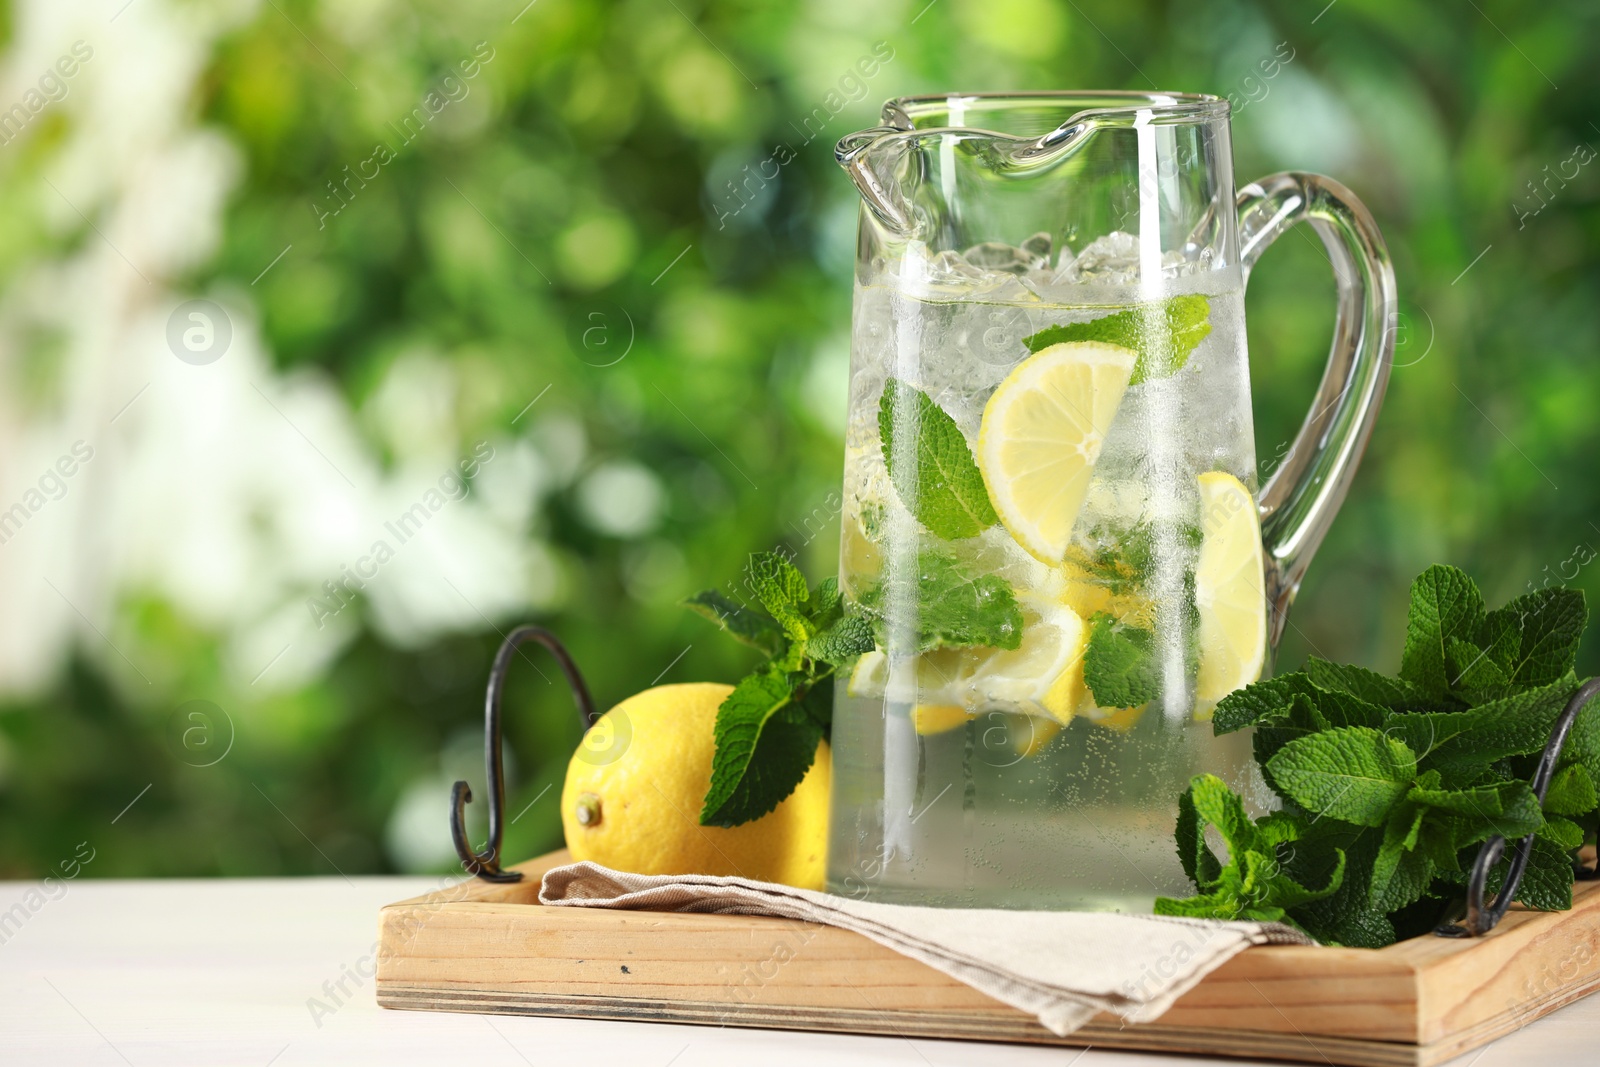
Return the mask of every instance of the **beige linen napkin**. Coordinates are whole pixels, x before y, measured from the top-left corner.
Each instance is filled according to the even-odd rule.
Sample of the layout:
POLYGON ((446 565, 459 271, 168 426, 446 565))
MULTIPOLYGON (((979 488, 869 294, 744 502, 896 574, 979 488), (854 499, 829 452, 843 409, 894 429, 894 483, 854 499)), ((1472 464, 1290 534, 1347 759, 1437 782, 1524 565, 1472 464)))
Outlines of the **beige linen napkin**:
POLYGON ((1207 974, 1250 945, 1274 943, 1312 944, 1305 935, 1285 925, 1107 913, 934 908, 883 904, 734 877, 635 875, 584 862, 551 869, 544 876, 539 899, 545 905, 770 916, 808 921, 851 930, 943 972, 1000 1001, 1036 1016, 1052 1032, 1063 1037, 1104 1011, 1133 1024, 1154 1020, 1207 974))

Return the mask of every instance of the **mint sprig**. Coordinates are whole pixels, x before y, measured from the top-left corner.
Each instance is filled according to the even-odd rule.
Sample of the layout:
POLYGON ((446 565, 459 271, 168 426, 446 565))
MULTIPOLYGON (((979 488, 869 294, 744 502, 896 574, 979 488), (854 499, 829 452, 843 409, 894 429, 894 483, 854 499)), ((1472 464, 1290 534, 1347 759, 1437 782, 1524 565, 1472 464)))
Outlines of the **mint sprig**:
MULTIPOLYGON (((1415 581, 1399 678, 1312 658, 1301 671, 1252 684, 1224 698, 1212 722, 1218 735, 1254 726, 1253 749, 1267 782, 1282 798, 1284 810, 1267 818, 1297 828, 1292 849, 1269 850, 1238 823, 1243 811, 1215 798, 1216 780, 1199 777, 1179 805, 1178 854, 1199 895, 1157 902, 1158 913, 1256 919, 1276 912, 1323 942, 1375 948, 1426 931, 1458 911, 1478 846, 1494 834, 1511 841, 1536 834, 1517 900, 1542 910, 1570 908, 1575 852, 1593 838, 1600 800, 1600 700, 1582 710, 1569 735, 1542 805, 1529 782, 1561 711, 1579 683, 1572 670, 1587 614, 1581 592, 1546 589, 1489 612, 1470 577, 1451 567, 1432 567, 1415 581), (1231 848, 1228 865, 1202 854, 1204 824, 1216 825, 1231 848), (1295 891, 1279 881, 1274 859, 1294 886, 1333 886, 1333 890, 1292 904, 1295 891)), ((1489 891, 1497 893, 1509 864, 1507 857, 1491 873, 1489 891)))
POLYGON ((1201 295, 1183 295, 1145 306, 1135 307, 1086 322, 1053 326, 1024 339, 1024 344, 1034 353, 1055 344, 1078 341, 1097 341, 1116 345, 1136 351, 1137 359, 1129 382, 1129 386, 1174 374, 1184 366, 1192 352, 1211 332, 1208 299, 1201 295))
POLYGON ((946 541, 971 538, 999 521, 966 437, 952 417, 924 392, 903 381, 891 378, 886 382, 880 400, 878 419, 882 449, 890 479, 903 504, 932 534, 946 541))
POLYGON ((1259 820, 1250 820, 1239 797, 1214 775, 1197 776, 1179 800, 1178 849, 1186 874, 1198 885, 1198 896, 1183 899, 1157 898, 1155 914, 1196 917, 1222 917, 1263 921, 1285 921, 1288 909, 1329 897, 1344 881, 1344 856, 1338 849, 1335 865, 1326 873, 1320 886, 1306 886, 1289 873, 1283 859, 1293 854, 1293 844, 1307 831, 1303 820, 1277 813, 1259 820), (1224 865, 1205 842, 1205 826, 1215 826, 1226 843, 1230 859, 1224 865))
POLYGON ((753 553, 747 568, 748 583, 760 603, 760 609, 738 604, 714 590, 689 596, 682 604, 724 627, 733 637, 763 653, 763 664, 741 680, 718 708, 710 784, 698 819, 702 825, 732 827, 769 814, 792 793, 811 768, 820 742, 831 733, 833 673, 874 646, 871 625, 863 617, 847 615, 835 580, 830 578, 811 589, 795 565, 775 552, 753 553))

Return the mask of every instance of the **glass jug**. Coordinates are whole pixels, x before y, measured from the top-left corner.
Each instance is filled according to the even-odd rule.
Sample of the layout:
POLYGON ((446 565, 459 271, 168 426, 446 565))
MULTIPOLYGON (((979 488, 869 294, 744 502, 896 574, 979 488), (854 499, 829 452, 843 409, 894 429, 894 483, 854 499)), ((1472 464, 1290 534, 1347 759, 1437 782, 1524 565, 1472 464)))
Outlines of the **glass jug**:
POLYGON ((876 901, 967 906, 1150 910, 1154 896, 1190 894, 1173 842, 1177 798, 1195 773, 1216 773, 1260 806, 1268 802, 1244 733, 1215 737, 1208 720, 1221 697, 1264 674, 1300 579, 1344 496, 1374 423, 1392 361, 1395 284, 1383 243, 1366 209, 1340 184, 1316 175, 1283 172, 1235 191, 1227 102, 1209 95, 1105 92, 927 96, 889 101, 880 126, 843 138, 835 155, 861 192, 839 584, 853 610, 871 619, 877 643, 835 688, 829 890, 876 901), (1244 322, 1244 291, 1251 267, 1274 238, 1303 220, 1320 236, 1337 276, 1337 323, 1327 370, 1294 444, 1258 488, 1244 322))

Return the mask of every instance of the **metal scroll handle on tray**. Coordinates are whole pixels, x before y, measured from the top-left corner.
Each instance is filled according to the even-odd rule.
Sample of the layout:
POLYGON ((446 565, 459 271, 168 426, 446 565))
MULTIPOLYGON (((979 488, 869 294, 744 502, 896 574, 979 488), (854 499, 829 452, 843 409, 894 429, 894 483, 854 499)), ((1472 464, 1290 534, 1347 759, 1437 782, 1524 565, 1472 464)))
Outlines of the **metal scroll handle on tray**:
MULTIPOLYGON (((1484 900, 1490 873, 1504 855, 1507 842, 1504 837, 1497 835, 1486 840, 1480 849, 1469 878, 1465 917, 1460 924, 1444 924, 1435 931, 1441 937, 1471 937, 1486 934, 1500 922, 1514 898, 1528 863, 1535 835, 1529 834, 1518 842, 1502 887, 1496 896, 1486 904, 1484 900)), ((1600 677, 1587 682, 1576 690, 1558 718, 1549 741, 1542 755, 1532 783, 1533 790, 1542 804, 1565 741, 1579 713, 1590 700, 1600 694, 1600 677)), ((1595 868, 1580 868, 1576 874, 1577 880, 1593 880, 1600 876, 1600 864, 1595 868)))
POLYGON ((488 797, 488 840, 483 850, 475 852, 468 839, 465 816, 466 805, 473 798, 467 781, 456 781, 451 790, 451 833, 455 848, 467 872, 489 882, 506 883, 521 881, 521 872, 502 869, 500 855, 504 829, 505 785, 502 758, 502 735, 500 709, 506 675, 513 657, 523 643, 534 642, 546 648, 557 661, 571 689, 585 730, 599 717, 583 677, 564 646, 550 630, 525 624, 516 628, 507 636, 497 652, 491 667, 485 701, 485 754, 488 797))

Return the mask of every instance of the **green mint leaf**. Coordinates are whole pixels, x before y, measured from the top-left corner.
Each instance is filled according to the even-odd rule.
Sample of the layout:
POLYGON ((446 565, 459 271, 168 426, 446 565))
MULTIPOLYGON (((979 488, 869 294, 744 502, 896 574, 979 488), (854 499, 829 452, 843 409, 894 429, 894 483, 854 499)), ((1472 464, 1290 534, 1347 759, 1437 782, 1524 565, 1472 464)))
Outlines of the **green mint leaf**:
POLYGON ((1423 769, 1438 769, 1452 785, 1463 785, 1473 781, 1492 764, 1507 757, 1543 751, 1548 741, 1555 722, 1577 682, 1570 675, 1554 684, 1505 697, 1465 711, 1451 712, 1407 712, 1390 714, 1385 721, 1384 730, 1419 753, 1423 769))
POLYGON ((1229 694, 1218 703, 1213 715, 1213 731, 1220 735, 1265 722, 1285 714, 1297 695, 1312 695, 1315 690, 1306 672, 1297 672, 1250 684, 1229 694))
POLYGON ((1157 915, 1207 919, 1232 920, 1238 918, 1239 900, 1234 894, 1219 891, 1186 898, 1157 897, 1154 903, 1153 913, 1157 915))
POLYGON ((1405 795, 1417 773, 1416 756, 1406 745, 1368 727, 1342 727, 1292 740, 1268 761, 1273 780, 1295 801, 1309 811, 1357 825, 1375 827, 1383 825, 1391 808, 1405 795))
POLYGON ((847 616, 839 619, 831 626, 817 635, 808 643, 808 655, 836 667, 843 666, 863 654, 873 650, 875 643, 873 628, 868 620, 860 616, 847 616))
POLYGON ((1336 863, 1331 871, 1323 870, 1323 888, 1310 888, 1299 881, 1279 863, 1276 846, 1298 840, 1307 828, 1303 819, 1294 813, 1278 812, 1253 823, 1245 811, 1241 798, 1215 775, 1199 775, 1180 798, 1177 838, 1180 861, 1189 877, 1202 892, 1197 897, 1180 900, 1165 898, 1157 903, 1157 914, 1277 921, 1285 919, 1285 910, 1335 893, 1344 875, 1343 852, 1335 849, 1336 863), (1214 825, 1227 843, 1230 861, 1223 866, 1204 840, 1206 825, 1214 825))
POLYGON ((1388 713, 1385 708, 1344 692, 1319 692, 1312 701, 1319 715, 1332 727, 1349 726, 1363 726, 1376 729, 1382 729, 1388 713))
POLYGON ((720 626, 736 639, 770 656, 779 655, 787 645, 784 633, 771 619, 738 604, 715 590, 706 590, 684 599, 679 603, 720 626))
POLYGON ((1245 811, 1242 800, 1219 776, 1203 774, 1192 779, 1188 792, 1197 817, 1217 828, 1231 853, 1241 853, 1248 850, 1269 851, 1271 846, 1263 839, 1255 824, 1245 811))
POLYGON ((806 692, 799 705, 822 728, 824 740, 830 737, 834 707, 834 677, 831 673, 817 679, 806 692))
POLYGON ((1349 695, 1371 704, 1395 710, 1408 710, 1424 708, 1427 702, 1422 693, 1404 680, 1388 677, 1358 666, 1337 664, 1315 657, 1309 657, 1303 669, 1313 685, 1326 692, 1337 692, 1349 695))
MULTIPOLYGON (((1574 878, 1573 862, 1567 851, 1547 840, 1536 837, 1530 853, 1529 862, 1514 899, 1533 908, 1546 911, 1562 911, 1571 909, 1574 878)), ((1498 879, 1490 878, 1491 892, 1498 892, 1503 875, 1498 879)), ((1501 872, 1509 861, 1502 861, 1495 871, 1501 872)))
POLYGON ((765 816, 791 794, 810 768, 823 735, 823 726, 794 701, 794 691, 786 676, 768 669, 743 678, 719 707, 714 729, 715 741, 710 784, 699 819, 701 825, 731 827, 765 816))
POLYGON ((1334 868, 1321 888, 1313 888, 1302 885, 1284 873, 1277 873, 1272 877, 1270 891, 1267 895, 1274 905, 1286 909, 1296 908, 1331 896, 1342 886, 1347 863, 1345 854, 1342 850, 1334 849, 1336 859, 1334 868))
POLYGON ((1445 641, 1446 671, 1451 691, 1472 700, 1493 699, 1511 694, 1514 690, 1512 679, 1490 653, 1477 644, 1453 636, 1445 641))
POLYGON ((1409 802, 1428 808, 1457 815, 1486 828, 1485 838, 1491 833, 1514 839, 1536 831, 1544 822, 1538 800, 1529 784, 1522 781, 1508 781, 1456 790, 1413 788, 1406 794, 1409 802))
MULTIPOLYGON (((1398 853, 1392 867, 1384 877, 1380 887, 1379 870, 1375 867, 1370 900, 1373 911, 1388 915, 1421 900, 1426 894, 1435 877, 1434 867, 1427 854, 1418 850, 1398 853)), ((1384 858, 1380 852, 1380 862, 1384 858)))
POLYGON ((1066 342, 1097 341, 1135 350, 1137 358, 1129 384, 1136 385, 1146 380, 1168 376, 1183 368, 1192 352, 1211 332, 1208 299, 1199 295, 1182 295, 1155 304, 1132 308, 1087 322, 1054 326, 1023 339, 1029 351, 1036 353, 1052 345, 1066 342))
POLYGON ((843 615, 843 602, 836 578, 830 577, 821 582, 810 594, 810 620, 815 631, 821 631, 833 625, 843 615))
POLYGON ((1383 838, 1374 862, 1369 897, 1373 908, 1386 914, 1406 907, 1423 898, 1434 878, 1433 856, 1441 850, 1430 839, 1441 839, 1451 845, 1446 850, 1452 867, 1454 863, 1454 840, 1448 820, 1429 819, 1429 809, 1409 798, 1395 807, 1385 825, 1383 838))
POLYGON ((1524 622, 1523 615, 1508 605, 1487 613, 1474 636, 1472 643, 1485 652, 1488 658, 1509 678, 1515 673, 1515 664, 1521 648, 1521 633, 1524 622))
POLYGON ((1255 825, 1265 843, 1273 846, 1297 841, 1306 836, 1310 828, 1308 821, 1300 814, 1286 810, 1277 810, 1257 820, 1255 825))
POLYGON ((1600 698, 1587 703, 1579 712, 1570 731, 1563 751, 1566 758, 1583 766, 1593 782, 1600 787, 1600 698))
MULTIPOLYGON (((1371 831, 1357 832, 1329 839, 1341 843, 1346 861, 1344 877, 1338 889, 1327 897, 1296 908, 1291 917, 1313 937, 1325 944, 1369 948, 1383 947, 1395 941, 1395 929, 1387 916, 1373 907, 1370 901, 1372 873, 1381 842, 1381 835, 1371 831)), ((1309 881, 1334 867, 1335 859, 1332 847, 1320 851, 1300 845, 1293 868, 1304 880, 1309 881)))
POLYGON ((1217 882, 1222 865, 1205 840, 1205 822, 1197 813, 1194 801, 1195 786, 1192 782, 1190 786, 1179 798, 1176 832, 1177 850, 1185 874, 1199 889, 1204 890, 1217 882))
POLYGON ((862 610, 874 620, 878 646, 894 654, 924 652, 943 647, 991 647, 1014 650, 1021 642, 1025 622, 1011 586, 1005 579, 990 572, 971 578, 955 558, 928 548, 918 554, 915 633, 906 633, 898 626, 891 626, 886 616, 885 593, 881 583, 870 588, 861 599, 862 610))
POLYGON ((1481 594, 1471 578, 1457 568, 1436 564, 1422 573, 1411 586, 1411 604, 1400 671, 1401 678, 1415 686, 1429 699, 1437 699, 1450 690, 1451 677, 1448 672, 1447 643, 1453 637, 1470 641, 1486 617, 1481 594))
POLYGON ((905 507, 934 535, 947 541, 972 537, 999 521, 967 440, 953 418, 922 391, 898 379, 888 379, 883 390, 879 410, 880 437, 889 477, 905 507))
POLYGON ((1501 665, 1513 684, 1524 687, 1548 685, 1564 677, 1573 667, 1587 617, 1585 598, 1582 592, 1563 588, 1546 588, 1516 598, 1487 616, 1483 630, 1503 635, 1499 645, 1508 657, 1501 665))
POLYGON ((1252 738, 1253 753, 1265 779, 1271 787, 1281 795, 1286 791, 1273 779, 1269 761, 1290 741, 1329 729, 1332 725, 1320 712, 1307 694, 1297 692, 1284 712, 1258 726, 1252 738))
POLYGON ((1584 844, 1585 830, 1572 820, 1557 816, 1548 819, 1536 832, 1539 838, 1547 841, 1566 852, 1576 851, 1584 844))
MULTIPOLYGON (((1487 838, 1490 834, 1485 824, 1474 824, 1467 820, 1430 813, 1425 820, 1424 831, 1419 838, 1417 848, 1434 866, 1436 875, 1447 876, 1463 870, 1459 860, 1461 850, 1468 845, 1487 838)), ((1469 856, 1469 862, 1476 857, 1469 856)))
POLYGON ((751 554, 748 565, 748 576, 751 587, 762 604, 790 638, 799 641, 807 639, 811 633, 807 618, 809 607, 809 590, 804 577, 790 560, 776 552, 764 551, 751 554))
POLYGON ((1562 768, 1555 775, 1549 784, 1543 804, 1544 812, 1559 815, 1584 815, 1594 810, 1600 802, 1594 781, 1585 766, 1575 763, 1562 768))
POLYGON ((1135 627, 1119 625, 1113 616, 1100 611, 1091 617, 1089 639, 1085 656, 1085 680, 1097 704, 1103 707, 1135 707, 1155 699, 1160 693, 1160 665, 1152 647, 1154 639, 1150 631, 1135 627))

